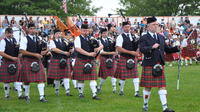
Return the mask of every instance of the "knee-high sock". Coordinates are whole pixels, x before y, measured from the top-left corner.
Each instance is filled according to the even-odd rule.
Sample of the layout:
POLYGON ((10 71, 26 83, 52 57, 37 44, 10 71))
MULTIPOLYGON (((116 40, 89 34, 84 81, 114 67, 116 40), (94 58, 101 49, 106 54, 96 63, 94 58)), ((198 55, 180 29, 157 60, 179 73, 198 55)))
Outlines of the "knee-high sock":
POLYGON ((124 91, 125 80, 121 80, 119 81, 120 87, 120 91, 124 91))
POLYGON ((158 93, 160 97, 160 100, 164 111, 166 108, 168 108, 167 103, 167 99, 166 94, 167 96, 167 90, 159 90, 158 93))
POLYGON ((189 59, 190 63, 191 65, 192 63, 192 58, 189 59))
POLYGON ((148 90, 143 89, 143 97, 144 103, 144 107, 147 106, 148 108, 148 102, 150 97, 151 91, 146 91, 148 90))
POLYGON ((44 90, 45 84, 43 83, 39 83, 38 85, 38 89, 40 97, 41 100, 44 96, 44 90))
POLYGON ((105 81, 106 80, 102 78, 100 81, 100 85, 99 83, 98 89, 101 89, 105 81))
POLYGON ((84 88, 84 83, 82 83, 78 82, 78 89, 79 93, 83 94, 84 88))
POLYGON ((138 94, 139 90, 139 78, 134 78, 133 81, 134 86, 135 90, 135 94, 138 94))
POLYGON ((9 96, 10 91, 10 87, 9 83, 4 83, 4 87, 5 97, 9 96))
POLYGON ((92 91, 93 96, 92 94, 93 97, 96 96, 97 88, 96 89, 97 85, 97 84, 95 80, 91 80, 90 83, 90 87, 92 91))
POLYGON ((77 88, 77 80, 72 80, 72 82, 74 86, 74 88, 77 88))
POLYGON ((64 78, 63 80, 65 91, 66 89, 66 93, 69 93, 70 91, 70 82, 69 78, 64 78))
POLYGON ((15 85, 18 93, 18 97, 22 95, 22 82, 15 82, 15 85))
POLYGON ((188 61, 189 60, 185 59, 185 65, 188 65, 188 61))
POLYGON ((25 96, 28 96, 29 98, 30 90, 30 85, 24 85, 25 91, 25 96))
POLYGON ((113 77, 112 76, 111 81, 113 89, 113 91, 116 91, 116 83, 117 79, 113 77))
POLYGON ((59 90, 60 86, 60 80, 54 80, 55 90, 59 90))

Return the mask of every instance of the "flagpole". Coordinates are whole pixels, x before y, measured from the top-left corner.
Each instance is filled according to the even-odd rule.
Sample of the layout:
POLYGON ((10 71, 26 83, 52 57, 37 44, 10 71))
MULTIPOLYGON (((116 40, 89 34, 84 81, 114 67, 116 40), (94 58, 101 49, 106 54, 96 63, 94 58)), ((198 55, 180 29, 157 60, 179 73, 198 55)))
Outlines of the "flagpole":
MULTIPOLYGON (((180 48, 179 54, 178 67, 178 72, 177 85, 177 90, 181 89, 180 88, 180 76, 181 62, 181 50, 180 48)), ((194 31, 195 30, 193 30, 188 37, 188 39, 189 39, 194 31)), ((181 45, 181 38, 179 39, 180 43, 180 47, 181 45)))
MULTIPOLYGON (((178 72, 177 85, 177 90, 181 89, 180 88, 180 76, 181 62, 181 51, 180 49, 179 54, 178 67, 178 72)), ((181 44, 181 39, 180 41, 180 46, 181 44)))

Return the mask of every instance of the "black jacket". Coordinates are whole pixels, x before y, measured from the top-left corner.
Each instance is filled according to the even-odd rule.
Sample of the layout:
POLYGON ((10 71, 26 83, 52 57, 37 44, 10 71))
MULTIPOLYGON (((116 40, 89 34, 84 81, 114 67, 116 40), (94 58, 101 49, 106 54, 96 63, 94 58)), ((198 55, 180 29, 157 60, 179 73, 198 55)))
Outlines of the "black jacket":
POLYGON ((163 66, 165 63, 164 56, 164 52, 168 53, 172 53, 177 52, 179 51, 178 47, 174 47, 168 46, 165 44, 165 40, 163 36, 159 34, 157 34, 157 40, 153 38, 152 37, 148 32, 147 34, 146 34, 142 36, 141 37, 139 41, 139 45, 140 53, 141 51, 144 55, 144 58, 142 64, 142 66, 153 66, 158 63, 162 64, 163 66), (155 49, 152 48, 152 46, 156 43, 160 44, 159 48, 155 49))

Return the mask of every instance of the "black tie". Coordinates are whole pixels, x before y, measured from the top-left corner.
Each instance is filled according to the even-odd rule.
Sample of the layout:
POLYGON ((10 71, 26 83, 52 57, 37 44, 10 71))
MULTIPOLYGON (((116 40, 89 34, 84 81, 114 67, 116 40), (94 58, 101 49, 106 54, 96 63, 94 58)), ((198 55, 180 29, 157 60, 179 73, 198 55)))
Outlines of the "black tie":
POLYGON ((59 40, 58 38, 58 43, 61 44, 60 38, 59 40))
POLYGON ((88 37, 84 37, 86 41, 88 41, 88 37))
POLYGON ((10 37, 9 41, 12 43, 12 39, 10 37))
POLYGON ((129 37, 129 34, 127 34, 127 37, 129 37))
POLYGON ((36 42, 36 37, 33 37, 33 41, 36 42))
POLYGON ((105 40, 106 46, 108 44, 108 40, 106 38, 105 40))
POLYGON ((156 35, 154 33, 153 38, 157 40, 156 35))

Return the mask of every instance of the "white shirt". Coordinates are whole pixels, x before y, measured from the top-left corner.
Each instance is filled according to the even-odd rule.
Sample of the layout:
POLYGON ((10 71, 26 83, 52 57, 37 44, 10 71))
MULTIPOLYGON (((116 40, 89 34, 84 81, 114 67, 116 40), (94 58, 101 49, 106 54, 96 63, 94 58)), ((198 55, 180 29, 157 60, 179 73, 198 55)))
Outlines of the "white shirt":
MULTIPOLYGON (((56 48, 56 46, 54 40, 50 40, 49 47, 51 49, 56 48)), ((63 40, 59 39, 61 43, 61 41, 63 40)), ((58 39, 55 40, 58 42, 58 39)))
MULTIPOLYGON (((80 36, 76 37, 75 36, 74 44, 74 48, 81 48, 81 45, 80 36)), ((99 40, 98 42, 100 47, 102 45, 99 40)), ((83 36, 83 38, 84 38, 84 37, 83 36)), ((94 37, 93 36, 93 38, 94 38, 94 37)))
POLYGON ((151 36, 153 38, 155 37, 152 35, 156 35, 156 40, 158 37, 156 33, 148 32, 151 36))
POLYGON ((200 46, 200 37, 198 37, 197 40, 197 45, 200 46))
POLYGON ((54 40, 50 40, 49 47, 49 49, 56 48, 56 46, 54 42, 54 40))
POLYGON ((5 51, 6 43, 6 42, 5 39, 8 40, 9 42, 14 40, 12 39, 5 38, 0 41, 0 46, 1 44, 0 51, 3 52, 5 51))
MULTIPOLYGON (((19 49, 24 50, 28 49, 27 48, 27 45, 28 41, 26 37, 24 38, 22 38, 20 42, 20 46, 19 49)), ((32 39, 33 39, 33 35, 27 35, 32 39)))
POLYGON ((181 44, 181 47, 187 47, 187 39, 184 39, 181 44))
POLYGON ((0 51, 3 52, 5 51, 6 43, 4 39, 3 38, 0 42, 0 51))
POLYGON ((81 48, 80 36, 79 36, 75 38, 74 43, 74 47, 77 48, 81 48))
MULTIPOLYGON (((123 39, 122 35, 123 33, 121 34, 119 35, 116 40, 116 46, 121 47, 122 47, 123 43, 123 39)), ((124 32, 125 35, 127 36, 127 34, 129 34, 129 37, 132 42, 133 40, 130 33, 126 33, 124 32)))

